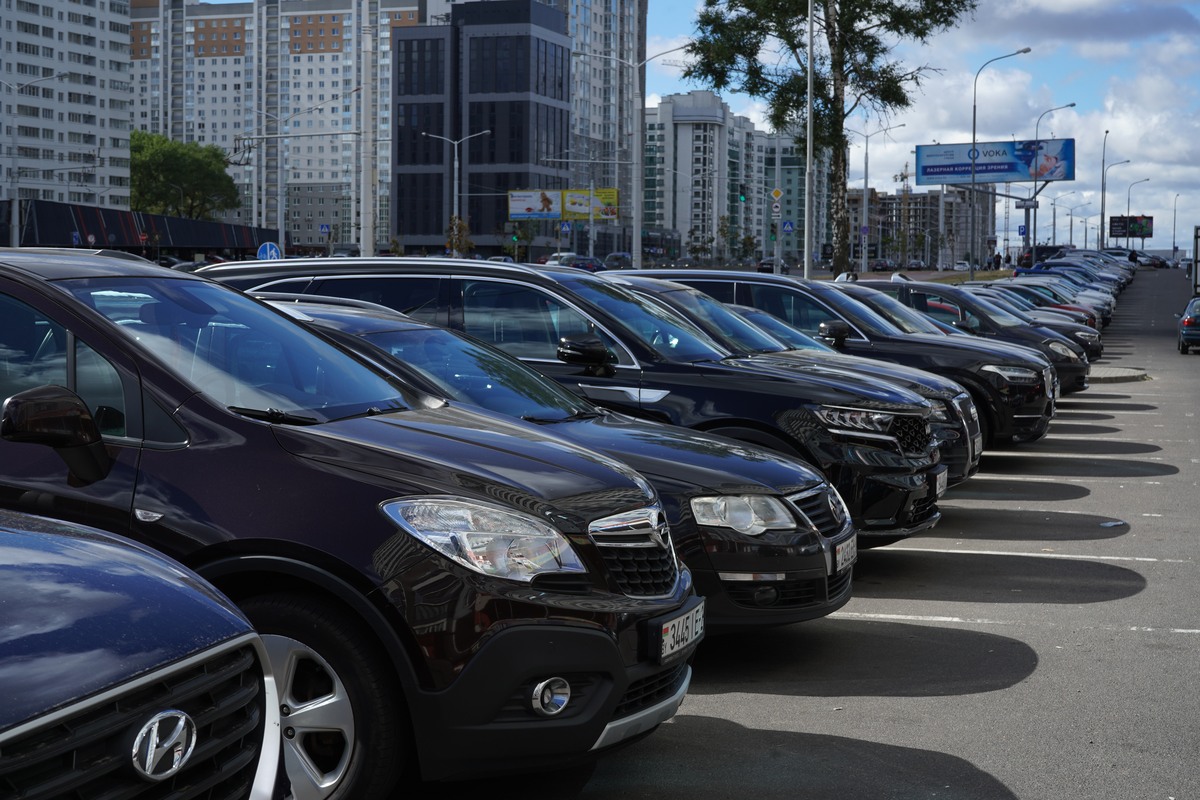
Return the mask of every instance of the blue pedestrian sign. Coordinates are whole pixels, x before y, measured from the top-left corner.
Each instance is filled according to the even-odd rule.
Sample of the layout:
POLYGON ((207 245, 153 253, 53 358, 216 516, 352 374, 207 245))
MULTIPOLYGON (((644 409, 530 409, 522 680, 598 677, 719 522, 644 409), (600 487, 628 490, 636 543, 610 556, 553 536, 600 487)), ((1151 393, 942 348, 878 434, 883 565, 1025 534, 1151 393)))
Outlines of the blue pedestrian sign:
POLYGON ((792 220, 787 220, 782 223, 782 231, 785 233, 790 234, 794 232, 794 224, 792 220))
POLYGON ((561 223, 560 230, 561 233, 566 234, 571 232, 571 223, 566 221, 561 223))
POLYGON ((329 224, 320 224, 320 234, 325 236, 330 235, 331 229, 329 224))
POLYGON ((257 258, 260 260, 270 260, 281 259, 282 255, 279 246, 273 242, 265 242, 257 249, 257 258))

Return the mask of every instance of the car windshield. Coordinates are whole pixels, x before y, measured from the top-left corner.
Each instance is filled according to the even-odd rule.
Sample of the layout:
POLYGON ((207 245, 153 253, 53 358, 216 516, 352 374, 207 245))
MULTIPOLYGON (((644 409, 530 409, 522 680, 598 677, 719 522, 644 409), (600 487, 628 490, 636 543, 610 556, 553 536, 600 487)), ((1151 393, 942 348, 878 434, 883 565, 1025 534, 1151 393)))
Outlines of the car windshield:
POLYGON ((714 298, 698 290, 681 286, 667 291, 656 292, 650 297, 661 297, 670 304, 679 309, 716 339, 743 353, 768 353, 785 351, 788 347, 761 329, 751 324, 714 298))
POLYGON ((440 328, 412 328, 365 333, 360 337, 438 387, 440 395, 506 415, 542 421, 555 421, 596 412, 592 406, 511 356, 468 337, 440 328))
POLYGON ((842 291, 842 287, 826 286, 815 282, 810 284, 818 297, 833 307, 840 316, 859 328, 875 335, 894 336, 904 332, 888 318, 878 313, 874 309, 860 301, 857 294, 842 291))
POLYGON ((916 333, 944 335, 944 331, 928 318, 885 293, 872 290, 870 291, 854 292, 854 298, 885 319, 895 327, 904 333, 916 333))
POLYGON ((970 313, 980 317, 985 317, 999 327, 1006 328, 1026 327, 1030 323, 1004 309, 989 299, 967 293, 963 293, 952 298, 960 302, 970 313))
POLYGON ((762 329, 773 337, 794 350, 817 350, 829 352, 836 352, 833 348, 812 337, 781 319, 761 310, 749 307, 738 306, 731 309, 753 324, 762 329))
POLYGON ((628 288, 600 278, 589 279, 558 276, 570 289, 608 314, 630 334, 665 359, 685 362, 718 361, 733 355, 673 309, 632 292, 628 288))
POLYGON ((165 364, 179 378, 216 403, 246 415, 271 421, 310 424, 354 415, 404 409, 411 406, 393 384, 352 357, 278 313, 237 291, 206 281, 164 278, 127 277, 66 280, 57 284, 111 321, 143 350, 165 364))

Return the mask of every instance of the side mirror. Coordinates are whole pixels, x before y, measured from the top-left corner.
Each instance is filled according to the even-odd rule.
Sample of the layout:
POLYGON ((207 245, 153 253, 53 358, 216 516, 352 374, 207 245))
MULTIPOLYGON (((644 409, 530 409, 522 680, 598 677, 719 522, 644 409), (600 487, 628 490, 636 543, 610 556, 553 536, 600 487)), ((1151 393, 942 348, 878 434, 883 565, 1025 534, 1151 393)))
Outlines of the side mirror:
POLYGON ((610 364, 611 358, 608 349, 600 338, 593 336, 585 336, 577 338, 563 337, 560 341, 556 351, 557 358, 565 363, 582 366, 593 372, 611 372, 610 364))
POLYGON ((849 325, 840 319, 821 323, 818 328, 818 338, 831 342, 836 349, 840 350, 844 349, 845 340, 850 337, 850 330, 849 325))
POLYGON ((41 444, 53 448, 63 460, 72 474, 86 485, 105 478, 112 466, 98 426, 87 406, 79 396, 63 387, 48 385, 24 391, 12 396, 5 401, 0 416, 0 437, 11 442, 41 444))

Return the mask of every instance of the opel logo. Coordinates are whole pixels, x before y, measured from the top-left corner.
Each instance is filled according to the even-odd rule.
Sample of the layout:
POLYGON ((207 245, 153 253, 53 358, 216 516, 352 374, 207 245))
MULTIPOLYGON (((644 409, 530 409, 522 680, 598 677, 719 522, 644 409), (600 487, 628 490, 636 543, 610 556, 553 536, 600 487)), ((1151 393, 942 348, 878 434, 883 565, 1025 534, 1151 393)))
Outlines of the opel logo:
POLYGON ((176 710, 169 710, 156 715, 143 725, 134 742, 132 754, 132 763, 136 771, 143 777, 152 781, 160 781, 178 772, 190 757, 196 744, 197 732, 196 725, 187 713, 176 710))

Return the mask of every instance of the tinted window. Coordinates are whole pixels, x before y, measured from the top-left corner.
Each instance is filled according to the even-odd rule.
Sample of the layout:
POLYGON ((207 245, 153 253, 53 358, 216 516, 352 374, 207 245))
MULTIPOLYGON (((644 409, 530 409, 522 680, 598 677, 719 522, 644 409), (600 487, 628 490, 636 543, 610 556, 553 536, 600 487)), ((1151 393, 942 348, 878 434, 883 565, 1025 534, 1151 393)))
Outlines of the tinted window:
POLYGON ((520 358, 556 360, 559 339, 598 336, 614 352, 614 342, 579 312, 540 289, 507 281, 463 280, 463 328, 465 332, 520 358))
POLYGON ((781 286, 749 284, 753 306, 766 311, 782 319, 810 336, 816 336, 822 323, 835 321, 841 319, 819 303, 807 296, 781 286))
POLYGON ((441 279, 434 277, 353 277, 349 278, 327 278, 316 282, 310 293, 373 302, 399 311, 419 320, 434 324, 442 322, 438 315, 441 279))

